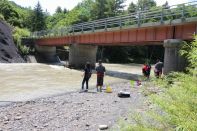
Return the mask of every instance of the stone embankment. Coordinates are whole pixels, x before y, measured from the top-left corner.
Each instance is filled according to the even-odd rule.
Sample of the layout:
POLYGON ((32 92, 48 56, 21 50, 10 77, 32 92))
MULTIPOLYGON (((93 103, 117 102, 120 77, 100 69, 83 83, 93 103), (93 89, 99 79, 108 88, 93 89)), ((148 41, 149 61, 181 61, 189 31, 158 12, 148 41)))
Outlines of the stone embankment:
POLYGON ((0 63, 23 63, 24 61, 20 55, 19 56, 18 50, 15 45, 12 37, 12 33, 11 29, 6 22, 0 20, 0 63))

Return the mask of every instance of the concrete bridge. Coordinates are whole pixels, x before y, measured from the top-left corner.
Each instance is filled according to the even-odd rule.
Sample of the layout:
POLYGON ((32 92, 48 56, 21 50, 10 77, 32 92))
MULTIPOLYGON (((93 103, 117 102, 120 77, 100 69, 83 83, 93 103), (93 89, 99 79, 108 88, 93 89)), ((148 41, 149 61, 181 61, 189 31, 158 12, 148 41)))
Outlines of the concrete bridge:
POLYGON ((183 41, 193 41, 193 35, 197 33, 197 1, 195 2, 186 3, 179 5, 177 5, 166 8, 162 8, 149 11, 143 11, 131 14, 124 15, 120 16, 107 18, 83 23, 75 24, 69 27, 65 27, 58 29, 38 31, 39 32, 33 32, 29 38, 23 38, 24 44, 33 43, 39 53, 44 54, 48 59, 52 59, 56 54, 56 46, 61 46, 68 45, 70 49, 69 56, 69 64, 72 66, 79 67, 83 65, 88 61, 94 65, 96 61, 96 56, 97 46, 101 45, 104 46, 129 46, 152 45, 164 45, 165 49, 164 68, 164 73, 167 73, 171 71, 177 71, 181 69, 184 64, 184 60, 179 56, 178 51, 180 46, 183 41))

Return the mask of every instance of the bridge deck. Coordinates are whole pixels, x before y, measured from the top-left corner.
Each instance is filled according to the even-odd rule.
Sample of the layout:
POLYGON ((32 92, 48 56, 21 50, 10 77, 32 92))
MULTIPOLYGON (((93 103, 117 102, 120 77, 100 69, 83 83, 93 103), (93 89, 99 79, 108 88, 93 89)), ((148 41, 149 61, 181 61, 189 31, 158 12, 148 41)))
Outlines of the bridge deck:
POLYGON ((192 2, 174 6, 167 8, 163 8, 151 11, 139 12, 122 16, 120 16, 103 19, 82 23, 76 24, 69 27, 65 27, 60 29, 46 30, 32 33, 31 38, 35 39, 35 43, 39 45, 55 46, 62 45, 67 45, 75 43, 80 44, 85 44, 108 45, 136 45, 161 44, 162 41, 166 39, 175 39, 192 40, 193 34, 197 34, 197 1, 192 2))

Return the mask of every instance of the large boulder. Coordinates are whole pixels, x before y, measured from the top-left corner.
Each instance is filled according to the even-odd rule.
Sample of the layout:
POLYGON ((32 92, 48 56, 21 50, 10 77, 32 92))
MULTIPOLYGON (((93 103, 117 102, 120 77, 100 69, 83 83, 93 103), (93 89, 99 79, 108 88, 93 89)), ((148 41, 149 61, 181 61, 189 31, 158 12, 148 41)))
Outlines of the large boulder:
POLYGON ((5 22, 0 20, 0 63, 23 63, 24 61, 18 52, 18 50, 15 45, 12 37, 12 32, 10 27, 5 22))

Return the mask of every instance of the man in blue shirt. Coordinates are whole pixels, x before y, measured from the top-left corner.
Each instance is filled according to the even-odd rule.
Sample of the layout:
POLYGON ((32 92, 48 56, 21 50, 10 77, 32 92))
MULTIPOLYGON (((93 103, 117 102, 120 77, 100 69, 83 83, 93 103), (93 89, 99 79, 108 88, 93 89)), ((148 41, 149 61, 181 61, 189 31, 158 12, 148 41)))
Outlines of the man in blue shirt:
POLYGON ((103 83, 103 79, 105 74, 105 70, 106 72, 104 65, 103 67, 102 62, 100 59, 98 62, 98 66, 96 67, 97 77, 97 84, 96 88, 97 86, 97 91, 99 91, 98 87, 99 88, 100 86, 100 92, 102 92, 103 83))

